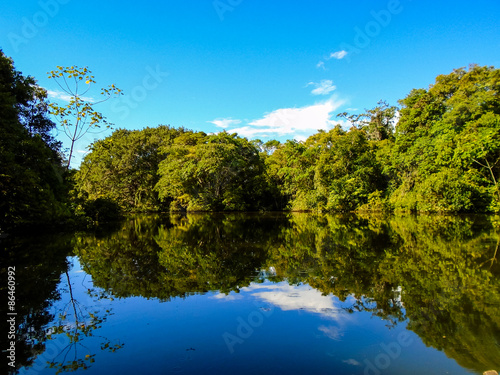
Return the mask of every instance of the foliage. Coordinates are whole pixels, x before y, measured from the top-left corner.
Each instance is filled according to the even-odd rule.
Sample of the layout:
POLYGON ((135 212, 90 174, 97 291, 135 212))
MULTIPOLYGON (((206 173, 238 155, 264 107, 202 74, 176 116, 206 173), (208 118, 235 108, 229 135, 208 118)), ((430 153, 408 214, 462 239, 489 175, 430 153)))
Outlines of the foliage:
POLYGON ((103 198, 114 201, 125 211, 158 211, 164 209, 154 188, 159 179, 158 168, 161 161, 166 157, 161 150, 172 143, 175 138, 185 133, 191 134, 182 128, 176 129, 165 126, 160 126, 156 128, 146 128, 142 130, 132 131, 121 129, 114 131, 112 135, 102 140, 97 141, 92 144, 90 153, 85 157, 75 178, 76 182, 75 189, 83 200, 88 199, 92 200, 103 198))
POLYGON ((303 142, 250 140, 225 132, 211 135, 167 126, 130 131, 121 128, 107 138, 94 142, 78 171, 69 172, 74 143, 92 129, 108 123, 93 106, 122 92, 114 84, 102 90, 103 100, 97 101, 85 96, 96 82, 88 68, 60 67, 48 74, 72 100, 66 105, 48 104, 46 91, 31 77, 24 77, 2 52, 0 57, 0 228, 5 228, 28 223, 81 222, 80 217, 95 221, 98 205, 104 201, 113 202, 126 212, 197 211, 305 210, 345 212, 360 211, 463 212, 496 212, 500 210, 500 108, 499 97, 500 69, 473 65, 437 77, 435 84, 426 89, 415 89, 395 107, 383 101, 361 114, 338 114, 352 126, 347 130, 339 125, 328 131, 320 130, 303 142), (50 134, 56 125, 48 118, 49 110, 58 119, 71 143, 69 158, 63 162, 59 142, 50 134))
POLYGON ((379 190, 384 190, 384 181, 381 177, 381 169, 374 155, 374 148, 368 139, 365 131, 353 127, 348 131, 343 130, 339 125, 328 132, 322 131, 308 138, 305 143, 289 141, 279 147, 265 160, 272 180, 280 187, 280 191, 287 201, 290 209, 295 210, 309 210, 352 211, 364 204, 368 203, 369 195, 379 190))
POLYGON ((116 221, 121 218, 121 212, 120 208, 116 202, 103 198, 98 198, 94 200, 88 200, 85 202, 84 209, 85 215, 90 218, 95 222, 105 222, 116 221))
POLYGON ((96 142, 82 166, 77 187, 81 195, 91 198, 105 197, 117 201, 122 208, 139 211, 146 210, 214 211, 229 210, 305 210, 347 212, 358 211, 389 211, 487 212, 500 210, 500 190, 498 183, 500 169, 500 128, 498 95, 499 69, 471 66, 468 71, 460 68, 448 75, 439 76, 429 89, 414 90, 400 102, 401 109, 382 101, 374 108, 357 115, 338 114, 352 125, 348 131, 339 125, 328 131, 319 131, 303 142, 249 140, 224 132, 216 135, 160 128, 132 132, 121 130, 104 140, 96 142), (152 138, 154 152, 147 151, 152 138))
POLYGON ((500 84, 500 70, 489 67, 471 66, 468 71, 459 68, 448 75, 438 76, 434 85, 427 90, 414 90, 404 99, 400 101, 402 106, 400 119, 396 129, 396 138, 393 151, 392 174, 397 187, 391 196, 391 201, 397 210, 423 211, 462 212, 498 210, 499 190, 497 183, 500 171, 500 106, 498 95, 500 84))
POLYGON ((0 51, 0 231, 12 226, 39 222, 50 223, 67 216, 68 212, 63 203, 65 191, 63 176, 62 160, 60 156, 60 144, 52 137, 51 132, 55 125, 47 117, 46 91, 38 86, 32 77, 25 77, 13 67, 13 62, 0 51))
POLYGON ((94 110, 94 106, 122 93, 114 84, 110 85, 106 88, 102 88, 100 94, 105 98, 97 101, 92 98, 84 97, 96 82, 92 73, 87 67, 81 68, 74 66, 66 67, 58 66, 57 69, 48 73, 48 78, 54 79, 63 92, 70 97, 69 103, 65 105, 61 105, 54 103, 50 103, 50 112, 57 119, 61 126, 65 135, 70 139, 71 143, 66 169, 69 169, 73 152, 74 144, 93 128, 99 128, 101 124, 109 126, 105 118, 101 113, 94 110))
POLYGON ((246 210, 259 208, 259 200, 263 186, 263 164, 259 156, 258 151, 246 138, 240 138, 233 134, 223 132, 216 135, 205 136, 199 133, 190 135, 185 135, 176 139, 171 146, 164 149, 167 156, 160 164, 159 169, 160 179, 156 187, 161 199, 173 199, 172 208, 176 210, 199 211, 246 210))
POLYGON ((270 181, 276 186, 280 196, 280 208, 289 208, 295 210, 307 210, 313 207, 315 203, 315 195, 313 182, 314 170, 314 164, 316 157, 313 150, 309 150, 303 143, 289 140, 286 143, 278 145, 276 149, 265 161, 269 176, 270 181))

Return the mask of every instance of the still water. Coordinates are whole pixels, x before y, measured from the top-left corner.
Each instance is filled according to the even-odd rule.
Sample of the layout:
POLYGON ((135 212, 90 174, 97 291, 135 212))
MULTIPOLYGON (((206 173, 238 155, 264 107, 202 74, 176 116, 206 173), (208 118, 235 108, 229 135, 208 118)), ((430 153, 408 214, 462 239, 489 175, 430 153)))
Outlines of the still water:
MULTIPOLYGON (((76 371, 84 374, 481 374, 487 370, 500 370, 500 286, 498 256, 500 237, 500 218, 492 216, 405 216, 294 214, 215 214, 144 216, 130 219, 116 227, 90 234, 46 235, 23 240, 9 239, 1 242, 6 252, 5 264, 16 268, 17 327, 16 338, 16 374, 52 374, 76 371)), ((2 278, 6 279, 7 270, 2 267, 2 278)))

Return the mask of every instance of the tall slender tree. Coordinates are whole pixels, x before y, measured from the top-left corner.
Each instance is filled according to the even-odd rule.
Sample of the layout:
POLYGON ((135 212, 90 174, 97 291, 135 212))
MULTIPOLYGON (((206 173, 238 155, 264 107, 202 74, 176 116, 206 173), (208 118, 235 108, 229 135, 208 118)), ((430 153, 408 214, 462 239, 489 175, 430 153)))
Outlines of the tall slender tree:
POLYGON ((102 124, 109 128, 111 126, 103 115, 95 110, 94 106, 110 99, 111 97, 121 95, 122 91, 113 84, 101 89, 101 100, 96 100, 85 96, 96 82, 92 73, 87 67, 81 68, 76 66, 66 67, 58 66, 57 69, 48 73, 48 77, 55 80, 57 84, 64 93, 69 96, 69 102, 65 105, 60 105, 56 103, 50 103, 50 113, 55 116, 62 128, 64 133, 70 139, 71 143, 66 169, 70 168, 75 142, 79 140, 93 128, 99 128, 102 124))

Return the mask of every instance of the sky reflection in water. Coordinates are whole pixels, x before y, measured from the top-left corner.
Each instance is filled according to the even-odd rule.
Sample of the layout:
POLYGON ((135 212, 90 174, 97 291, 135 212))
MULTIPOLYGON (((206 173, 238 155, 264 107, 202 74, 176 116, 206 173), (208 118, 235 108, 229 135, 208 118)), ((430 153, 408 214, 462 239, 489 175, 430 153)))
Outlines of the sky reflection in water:
POLYGON ((51 323, 38 327, 54 334, 40 341, 45 345, 31 365, 19 371, 28 374, 54 374, 57 368, 66 371, 77 369, 84 374, 136 373, 155 374, 245 373, 376 374, 472 374, 490 369, 499 358, 498 299, 499 293, 496 262, 486 263, 498 240, 497 232, 487 219, 385 219, 354 217, 317 217, 305 214, 279 217, 226 216, 132 221, 110 234, 77 236, 69 272, 60 274, 59 297, 41 289, 52 303, 44 309, 52 315, 51 323))

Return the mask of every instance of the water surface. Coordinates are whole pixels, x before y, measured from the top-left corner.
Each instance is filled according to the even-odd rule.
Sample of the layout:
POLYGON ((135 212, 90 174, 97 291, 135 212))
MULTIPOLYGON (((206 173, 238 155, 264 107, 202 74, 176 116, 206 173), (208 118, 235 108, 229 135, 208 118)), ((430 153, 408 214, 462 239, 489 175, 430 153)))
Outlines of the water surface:
POLYGON ((51 374, 75 371, 87 374, 371 374, 482 374, 485 370, 500 369, 500 268, 498 264, 499 228, 497 216, 425 216, 319 215, 301 214, 218 214, 143 216, 128 220, 120 226, 90 234, 40 236, 22 241, 11 239, 4 242, 10 264, 16 267, 18 324, 16 355, 17 372, 23 374, 51 374))

